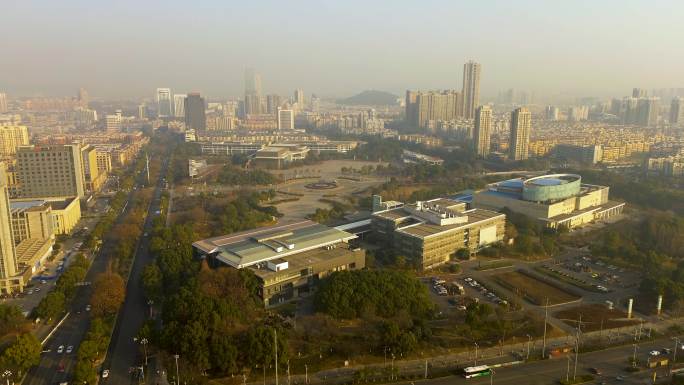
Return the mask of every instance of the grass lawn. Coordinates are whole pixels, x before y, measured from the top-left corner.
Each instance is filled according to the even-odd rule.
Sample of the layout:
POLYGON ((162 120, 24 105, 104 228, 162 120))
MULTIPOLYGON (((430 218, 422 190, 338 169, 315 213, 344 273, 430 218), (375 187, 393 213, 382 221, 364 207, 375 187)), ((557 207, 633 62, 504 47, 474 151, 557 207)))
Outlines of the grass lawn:
POLYGON ((533 277, 518 271, 498 274, 494 276, 498 283, 506 287, 535 305, 542 306, 546 304, 548 299, 548 305, 555 305, 574 301, 580 299, 581 297, 574 295, 555 286, 553 286, 533 277))
POLYGON ((586 304, 556 312, 554 316, 570 326, 577 327, 577 321, 581 314, 582 320, 582 331, 594 331, 602 329, 609 329, 638 324, 638 321, 633 319, 628 320, 625 312, 615 309, 610 310, 605 305, 599 304, 586 304))

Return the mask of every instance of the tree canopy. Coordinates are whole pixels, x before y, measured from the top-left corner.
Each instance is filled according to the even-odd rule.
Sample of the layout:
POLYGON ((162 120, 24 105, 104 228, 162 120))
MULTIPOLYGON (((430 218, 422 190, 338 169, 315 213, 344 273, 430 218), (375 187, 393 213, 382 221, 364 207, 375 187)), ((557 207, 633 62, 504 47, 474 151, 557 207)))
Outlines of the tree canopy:
POLYGON ((426 288, 413 276, 406 272, 389 270, 385 271, 356 270, 336 272, 324 280, 316 294, 315 301, 316 309, 339 319, 350 319, 365 316, 393 317, 401 312, 406 312, 418 318, 427 318, 431 316, 433 311, 433 306, 426 288))

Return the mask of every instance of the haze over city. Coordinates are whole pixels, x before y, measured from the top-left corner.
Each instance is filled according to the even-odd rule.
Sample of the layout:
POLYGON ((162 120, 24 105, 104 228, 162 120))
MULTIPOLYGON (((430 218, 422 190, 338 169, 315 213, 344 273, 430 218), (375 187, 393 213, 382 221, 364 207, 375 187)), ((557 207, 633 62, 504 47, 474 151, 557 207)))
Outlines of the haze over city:
POLYGON ((435 1, 287 1, 151 0, 87 1, 5 0, 0 6, 0 312, 0 384, 56 385, 475 385, 684 384, 684 25, 681 1, 435 1))
POLYGON ((285 93, 298 86, 322 96, 345 97, 366 89, 377 89, 401 95, 406 88, 440 89, 459 87, 461 80, 460 64, 472 58, 483 64, 482 96, 488 98, 508 88, 532 91, 539 95, 602 96, 621 95, 635 85, 647 89, 684 86, 681 68, 684 52, 681 48, 683 3, 675 0, 638 1, 571 1, 567 2, 529 1, 299 1, 290 5, 279 1, 136 1, 96 2, 81 0, 49 1, 4 1, 1 29, 0 89, 21 96, 72 94, 75 85, 86 87, 95 98, 150 97, 150 90, 162 84, 178 89, 201 91, 210 97, 238 96, 243 92, 242 74, 245 67, 255 67, 261 72, 267 92, 285 93))

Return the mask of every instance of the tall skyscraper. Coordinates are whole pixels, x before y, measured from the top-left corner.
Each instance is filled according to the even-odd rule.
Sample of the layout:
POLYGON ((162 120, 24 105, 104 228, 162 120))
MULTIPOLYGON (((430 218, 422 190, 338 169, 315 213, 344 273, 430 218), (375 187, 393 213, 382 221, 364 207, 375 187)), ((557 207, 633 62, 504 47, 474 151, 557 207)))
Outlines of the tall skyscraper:
POLYGON ((294 102, 297 103, 299 108, 301 109, 303 108, 305 104, 305 100, 304 93, 302 89, 296 89, 294 92, 294 102))
POLYGON ((637 107, 638 111, 637 116, 637 124, 644 126, 653 126, 657 125, 658 121, 659 105, 659 98, 655 97, 646 97, 638 99, 637 107))
POLYGON ((474 147, 477 155, 483 157, 488 157, 491 145, 490 140, 492 129, 492 109, 488 106, 480 106, 475 110, 474 133, 473 131, 474 147))
POLYGON ((254 68, 247 68, 245 71, 245 95, 251 94, 260 95, 262 94, 261 85, 261 78, 259 74, 255 72, 254 68))
POLYGON ((21 196, 27 198, 50 197, 75 197, 82 198, 85 194, 85 169, 82 162, 81 145, 77 144, 64 145, 36 146, 20 146, 17 150, 17 162, 16 166, 17 180, 21 187, 21 196))
POLYGON ((185 98, 188 96, 185 94, 174 94, 173 98, 174 104, 174 116, 177 118, 184 118, 185 116, 185 108, 184 106, 185 102, 185 98))
POLYGON ((522 107, 513 111, 511 116, 509 150, 510 152, 509 158, 513 160, 523 160, 528 159, 529 145, 531 126, 531 112, 526 108, 522 107))
POLYGON ((632 97, 635 98, 643 98, 647 96, 647 91, 643 89, 637 88, 633 88, 632 97))
POLYGON ((276 115, 279 107, 281 106, 282 102, 280 95, 270 94, 266 96, 266 113, 274 115, 276 115))
POLYGON ((670 124, 680 124, 684 123, 684 108, 682 108, 682 98, 676 97, 672 99, 670 111, 670 124))
POLYGON ((0 162, 0 283, 2 287, 0 290, 3 294, 11 292, 11 283, 8 279, 18 274, 18 266, 11 228, 12 221, 11 216, 9 198, 7 187, 7 180, 5 164, 0 162))
POLYGON ((185 111, 185 119, 186 129, 205 130, 206 128, 205 102, 199 93, 189 93, 185 99, 184 109, 185 111))
POLYGON ((146 120, 147 118, 147 106, 143 103, 138 106, 138 119, 142 120, 146 120))
POLYGON ((551 120, 554 121, 558 120, 559 116, 559 108, 554 106, 546 106, 545 109, 545 116, 547 120, 551 120))
POLYGON ((294 129, 294 111, 290 109, 282 109, 278 108, 278 130, 290 130, 294 129))
POLYGON ((471 61, 470 61, 464 64, 463 75, 463 87, 462 91, 463 99, 463 116, 467 119, 474 119, 475 108, 479 105, 480 86, 481 64, 471 61))
POLYGON ((6 113, 8 110, 7 98, 5 93, 0 93, 0 113, 6 113))
POLYGON ((80 107, 87 108, 89 104, 89 95, 87 91, 83 88, 79 88, 77 99, 78 99, 78 103, 80 107))
POLYGON ((171 92, 170 88, 157 88, 156 95, 158 117, 173 117, 173 109, 171 92))

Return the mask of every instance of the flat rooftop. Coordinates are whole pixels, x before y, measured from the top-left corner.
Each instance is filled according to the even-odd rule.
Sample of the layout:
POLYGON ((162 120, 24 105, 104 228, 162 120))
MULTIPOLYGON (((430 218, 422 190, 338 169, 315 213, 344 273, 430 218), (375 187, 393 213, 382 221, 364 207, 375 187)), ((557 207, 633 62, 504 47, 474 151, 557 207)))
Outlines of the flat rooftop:
POLYGON ((505 214, 500 213, 493 211, 481 209, 473 209, 463 213, 464 216, 467 216, 467 222, 441 226, 435 224, 423 223, 407 227, 398 228, 397 231, 417 238, 423 238, 457 229, 465 228, 500 217, 505 219, 505 214))
POLYGON ((216 259, 231 266, 238 268, 247 267, 259 263, 300 253, 314 249, 343 242, 356 238, 356 235, 307 220, 284 225, 278 225, 197 241, 192 246, 206 254, 215 254, 216 259))
POLYGON ((352 252, 348 244, 342 244, 328 250, 322 247, 299 253, 288 256, 282 259, 288 262, 288 268, 277 272, 270 269, 265 266, 252 265, 248 267, 253 273, 264 281, 270 277, 278 275, 282 276, 286 272, 291 272, 293 275, 300 276, 302 269, 309 267, 314 264, 335 259, 335 258, 342 257, 352 252))

